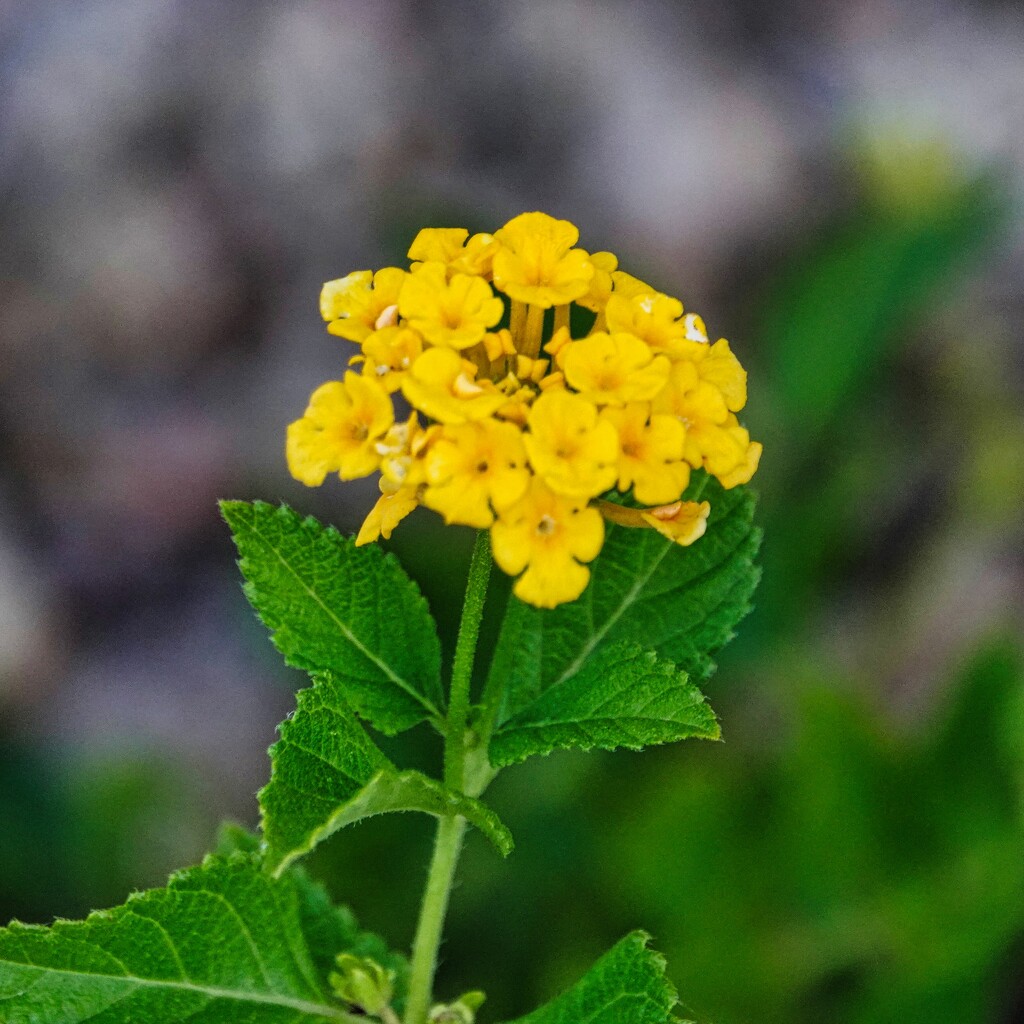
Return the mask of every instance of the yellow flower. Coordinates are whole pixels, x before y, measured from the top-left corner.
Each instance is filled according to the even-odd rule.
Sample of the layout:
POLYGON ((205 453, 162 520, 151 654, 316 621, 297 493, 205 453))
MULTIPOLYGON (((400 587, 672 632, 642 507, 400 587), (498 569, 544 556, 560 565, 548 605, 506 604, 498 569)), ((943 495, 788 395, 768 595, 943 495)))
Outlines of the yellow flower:
POLYGON ((761 452, 761 446, 750 441, 748 430, 739 425, 735 415, 730 413, 723 424, 703 422, 695 424, 687 430, 686 443, 686 458, 695 466, 702 465, 708 472, 717 477, 724 486, 729 487, 748 482, 757 467, 761 452))
POLYGON ((588 292, 576 299, 578 304, 594 312, 599 313, 603 311, 612 293, 613 286, 612 272, 616 270, 618 264, 616 256, 610 252, 601 251, 590 254, 590 260, 594 268, 594 274, 588 292))
POLYGON ((402 393, 412 406, 431 418, 441 423, 452 424, 487 418, 507 401, 506 396, 497 390, 489 380, 476 381, 476 367, 451 348, 430 348, 417 358, 402 382, 402 393))
POLYGON ((528 385, 523 385, 518 377, 511 372, 498 383, 498 388, 507 396, 507 400, 497 411, 495 415, 499 418, 515 424, 522 428, 526 426, 530 407, 537 395, 537 391, 528 385))
POLYGON ((376 379, 391 394, 400 388, 403 375, 423 351, 423 339, 416 331, 404 326, 391 326, 376 331, 367 337, 362 346, 364 356, 363 373, 376 379))
POLYGON ((705 357, 698 361, 682 360, 673 364, 668 386, 653 400, 654 411, 678 416, 685 427, 684 456, 693 468, 703 467, 727 488, 748 482, 756 470, 762 447, 750 441, 749 434, 738 422, 730 407, 744 404, 746 396, 746 376, 724 339, 712 346, 693 344, 705 357), (702 379, 702 371, 706 371, 711 379, 702 379))
POLYGON ((579 396, 564 390, 555 389, 543 392, 532 405, 527 421, 530 432, 524 438, 532 467, 551 489, 562 495, 584 498, 595 496, 613 486, 617 476, 618 438, 613 424, 598 419, 597 409, 592 403, 579 396))
POLYGON ((656 395, 653 404, 654 411, 678 416, 689 433, 692 427, 702 424, 723 424, 730 413, 721 392, 716 386, 700 378, 697 364, 690 360, 681 360, 672 364, 668 385, 656 395))
MULTIPOLYGON (((481 232, 468 238, 468 230, 460 228, 426 228, 419 232, 407 254, 410 260, 422 262, 441 262, 447 266, 449 273, 461 273, 488 277, 491 272, 491 263, 498 244, 493 235, 481 232)), ((416 269, 420 263, 414 262, 411 268, 416 269)))
POLYGON ((678 544, 688 546, 705 534, 711 504, 707 502, 688 502, 678 501, 667 505, 641 512, 643 520, 663 535, 678 544))
POLYGON ((638 338, 626 333, 609 334, 598 332, 564 347, 560 364, 565 374, 565 380, 585 398, 597 404, 622 404, 632 401, 646 401, 652 399, 665 385, 669 377, 670 365, 668 359, 663 355, 654 356, 649 347, 638 338))
POLYGON ((690 467, 683 459, 685 430, 680 421, 672 416, 654 414, 648 423, 649 406, 645 403, 631 403, 622 408, 603 409, 602 418, 612 423, 619 435, 618 490, 625 493, 631 488, 637 501, 645 505, 658 505, 677 500, 689 483, 690 467))
POLYGON ((312 395, 304 417, 288 426, 286 452, 290 473, 307 486, 320 486, 328 473, 338 472, 341 479, 346 480, 368 475, 378 468, 381 458, 375 447, 375 442, 386 433, 394 421, 393 405, 387 392, 374 380, 348 371, 343 382, 333 381, 321 385, 312 395))
POLYGON ((406 254, 410 260, 420 262, 439 262, 447 264, 460 256, 469 233, 465 228, 424 228, 419 231, 406 254))
POLYGON ((611 272, 614 294, 628 297, 647 294, 656 294, 656 289, 645 282, 621 270, 611 272))
POLYGON ((586 251, 574 248, 579 236, 578 229, 569 222, 538 212, 520 214, 494 233, 500 246, 493 258, 494 285, 514 299, 544 308, 573 301, 587 293, 594 274, 594 268, 586 251))
POLYGON ((748 483, 756 471, 758 467, 763 448, 762 444, 758 442, 749 442, 743 460, 735 469, 717 476, 724 489, 729 489, 742 484, 748 483))
POLYGON ((445 264, 437 262, 422 263, 412 274, 407 275, 398 298, 398 312, 432 344, 463 350, 482 341, 488 329, 496 325, 503 315, 504 305, 483 278, 457 273, 448 281, 445 264))
POLYGON ((526 467, 526 454, 520 430, 512 424, 490 420, 443 427, 426 460, 426 480, 428 485, 423 496, 423 503, 443 515, 446 522, 484 528, 490 526, 494 518, 492 510, 506 508, 521 498, 530 480, 530 474, 526 467))
POLYGON ((605 313, 608 329, 612 331, 627 331, 641 339, 654 349, 672 354, 679 352, 687 334, 687 324, 683 319, 683 304, 677 300, 661 293, 652 292, 635 294, 630 296, 614 294, 608 301, 605 313))
POLYGON ((398 295, 407 273, 399 268, 388 267, 376 272, 358 271, 323 285, 320 298, 320 310, 330 333, 360 343, 376 329, 396 322, 398 295))
POLYGON ((522 499, 508 509, 502 510, 491 528, 492 551, 496 563, 509 575, 523 574, 514 585, 514 593, 519 599, 539 607, 550 608, 578 597, 586 587, 590 573, 584 564, 596 557, 603 543, 604 529, 600 514, 583 501, 556 494, 535 476, 522 499))
POLYGON ((399 522, 412 512, 418 504, 416 487, 405 487, 393 492, 383 493, 365 519, 355 540, 355 546, 361 546, 372 542, 383 536, 387 541, 399 522))
POLYGON ((440 428, 436 424, 423 429, 414 411, 406 421, 395 423, 380 440, 376 442, 375 448, 381 459, 381 489, 386 493, 395 491, 402 487, 417 486, 423 483, 425 478, 424 460, 430 445, 440 428))
POLYGON ((695 363, 700 378, 718 388, 729 410, 736 413, 745 406, 747 398, 747 374, 732 352, 727 339, 721 338, 713 345, 702 344, 690 345, 689 350, 695 363))

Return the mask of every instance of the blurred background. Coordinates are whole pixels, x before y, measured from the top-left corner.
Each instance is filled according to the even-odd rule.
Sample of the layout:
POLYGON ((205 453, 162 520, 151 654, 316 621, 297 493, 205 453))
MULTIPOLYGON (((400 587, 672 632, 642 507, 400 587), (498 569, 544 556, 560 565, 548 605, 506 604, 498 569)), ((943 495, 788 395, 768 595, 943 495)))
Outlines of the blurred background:
MULTIPOLYGON (((373 484, 303 489, 285 473, 283 434, 317 384, 339 374, 350 349, 324 332, 316 301, 323 280, 400 261, 420 225, 493 229, 520 211, 540 208, 578 223, 585 248, 615 250, 625 268, 678 296, 731 342, 752 376, 746 423, 766 447, 756 485, 766 537, 758 604, 708 689, 727 741, 612 755, 556 755, 505 773, 491 794, 519 844, 506 864, 472 836, 444 953, 441 990, 487 989, 486 1019, 506 1019, 551 997, 631 927, 650 929, 692 1016, 720 1024, 1024 1022, 1024 241, 1024 10, 996 0, 789 0, 406 2, 201 3, 187 0, 6 0, 0 11, 0 917, 42 922, 114 903, 202 856, 223 817, 256 824, 255 791, 269 775, 265 750, 304 679, 283 667, 245 603, 216 497, 282 499, 351 531, 373 500, 373 484)), ((395 815, 340 834, 318 853, 312 868, 367 924, 408 946, 431 837, 430 821, 395 815)), ((427 514, 403 524, 393 543, 451 631, 471 538, 427 514)), ((401 756, 436 758, 429 735, 412 733, 401 756)))

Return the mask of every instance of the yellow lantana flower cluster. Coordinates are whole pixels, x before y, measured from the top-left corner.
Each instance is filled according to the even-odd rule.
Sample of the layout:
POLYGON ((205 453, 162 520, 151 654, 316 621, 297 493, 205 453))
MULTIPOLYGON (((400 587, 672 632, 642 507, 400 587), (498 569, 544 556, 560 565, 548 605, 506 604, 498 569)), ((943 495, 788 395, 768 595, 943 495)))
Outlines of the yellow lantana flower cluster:
POLYGON ((614 254, 577 248, 578 228, 541 212, 516 216, 492 235, 453 228, 429 228, 419 232, 408 253, 410 267, 357 272, 324 285, 319 304, 329 332, 360 345, 341 381, 326 382, 314 392, 304 416, 288 427, 287 456, 292 475, 309 486, 319 486, 331 472, 345 481, 379 472, 381 496, 361 528, 358 545, 385 537, 419 504, 435 510, 449 522, 490 530, 494 561, 517 578, 514 594, 530 604, 548 608, 579 597, 589 581, 588 565, 603 547, 605 519, 628 527, 651 528, 686 546, 704 534, 709 503, 680 500, 694 468, 703 468, 727 489, 750 480, 762 452, 736 418, 746 401, 746 374, 724 338, 710 344, 703 322, 674 299, 620 270, 614 254), (611 490, 631 493, 637 508, 602 499, 611 490), (569 327, 587 319, 589 328, 574 337, 569 327))

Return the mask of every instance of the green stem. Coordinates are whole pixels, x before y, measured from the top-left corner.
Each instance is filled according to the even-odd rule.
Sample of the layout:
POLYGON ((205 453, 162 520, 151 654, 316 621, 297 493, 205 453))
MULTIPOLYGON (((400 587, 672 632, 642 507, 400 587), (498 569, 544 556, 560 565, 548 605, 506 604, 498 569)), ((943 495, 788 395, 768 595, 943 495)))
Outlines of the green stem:
POLYGON ((452 672, 446 732, 444 774, 445 783, 451 789, 461 791, 464 786, 466 743, 466 729, 470 704, 470 693, 474 660, 491 567, 489 536, 487 530, 479 530, 470 565, 452 672))
POLYGON ((425 1024, 430 1006, 436 962, 455 871, 461 849, 466 820, 459 816, 443 817, 438 824, 434 851, 413 946, 408 996, 404 1024, 425 1024))
MULTIPOLYGON (((443 926, 466 825, 465 818, 450 815, 439 820, 433 854, 413 945, 409 989, 404 1024, 425 1024, 432 996, 433 983, 443 926)), ((491 566, 488 531, 482 530, 478 534, 471 561, 453 664, 445 738, 444 776, 446 785, 461 792, 465 780, 466 740, 473 666, 491 566)))

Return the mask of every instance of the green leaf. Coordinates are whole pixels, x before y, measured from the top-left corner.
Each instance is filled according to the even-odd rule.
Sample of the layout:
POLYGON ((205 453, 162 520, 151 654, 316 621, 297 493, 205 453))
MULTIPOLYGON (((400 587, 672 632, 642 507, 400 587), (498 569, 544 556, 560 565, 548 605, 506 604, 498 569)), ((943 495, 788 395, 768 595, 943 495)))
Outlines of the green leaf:
POLYGON ((511 1024, 669 1024, 675 1020, 672 1011, 677 1003, 676 991, 664 975, 665 962, 663 957, 647 948, 649 935, 638 931, 628 935, 599 960, 573 987, 549 1003, 511 1024))
POLYGON ((296 713, 280 726, 280 740, 271 748, 272 768, 271 781, 259 794, 268 865, 279 874, 338 829, 365 818, 387 812, 420 811, 437 816, 461 814, 484 833, 505 856, 512 848, 511 835, 494 813, 481 802, 450 791, 440 783, 415 771, 399 771, 377 748, 350 711, 336 681, 330 675, 317 679, 314 686, 298 693, 296 713))
POLYGON ((112 1024, 179 1024, 189 1019, 190 1024, 264 1024, 354 1020, 328 993, 310 951, 302 892, 291 875, 276 880, 263 871, 254 857, 239 853, 226 857, 208 857, 201 866, 172 875, 167 887, 133 895, 121 908, 93 913, 83 922, 58 921, 50 928, 16 923, 0 931, 0 1015, 7 1024, 78 1024, 87 1020, 112 1024))
POLYGON ((546 690, 565 684, 582 670, 589 659, 611 645, 629 641, 680 667, 699 686, 715 671, 710 655, 731 639, 735 625, 746 615, 760 574, 752 562, 760 544, 760 531, 753 526, 754 497, 745 486, 725 491, 715 480, 696 474, 695 487, 704 487, 702 497, 712 504, 706 535, 687 548, 674 544, 655 532, 610 525, 602 552, 591 565, 592 579, 579 599, 551 610, 538 609, 510 598, 487 688, 503 695, 496 722, 499 726, 531 704, 546 690))
POLYGON ((385 734, 393 735, 424 720, 441 718, 440 646, 436 628, 422 595, 394 558, 375 545, 356 548, 354 541, 284 506, 232 501, 220 504, 241 556, 240 567, 246 578, 246 593, 289 665, 315 673, 332 672, 356 712, 385 734))
MULTIPOLYGON (((409 967, 406 957, 391 950, 383 939, 374 933, 360 929, 352 911, 346 906, 333 904, 324 886, 310 877, 303 867, 294 864, 286 874, 297 894, 301 927, 324 991, 331 991, 328 975, 336 969, 335 957, 342 952, 372 959, 395 973, 395 1005, 398 1009, 404 1001, 409 967)), ((233 822, 225 822, 220 828, 215 849, 216 856, 227 858, 238 852, 257 857, 262 856, 262 841, 259 835, 233 822)))
POLYGON ((621 747, 637 750, 648 744, 672 742, 692 737, 719 739, 720 731, 715 716, 700 692, 673 664, 629 641, 600 648, 575 675, 548 689, 499 729, 491 741, 489 760, 497 767, 509 765, 535 754, 547 754, 556 749, 596 747, 611 750, 621 747))
POLYGON ((329 975, 338 968, 334 959, 340 951, 372 959, 395 974, 395 990, 394 1005, 397 1011, 402 1008, 407 990, 409 967, 406 957, 389 949, 384 939, 374 933, 360 929, 353 913, 348 907, 333 904, 324 886, 312 880, 301 866, 293 866, 288 875, 293 878, 299 899, 300 919, 311 957, 325 991, 330 991, 329 975))

